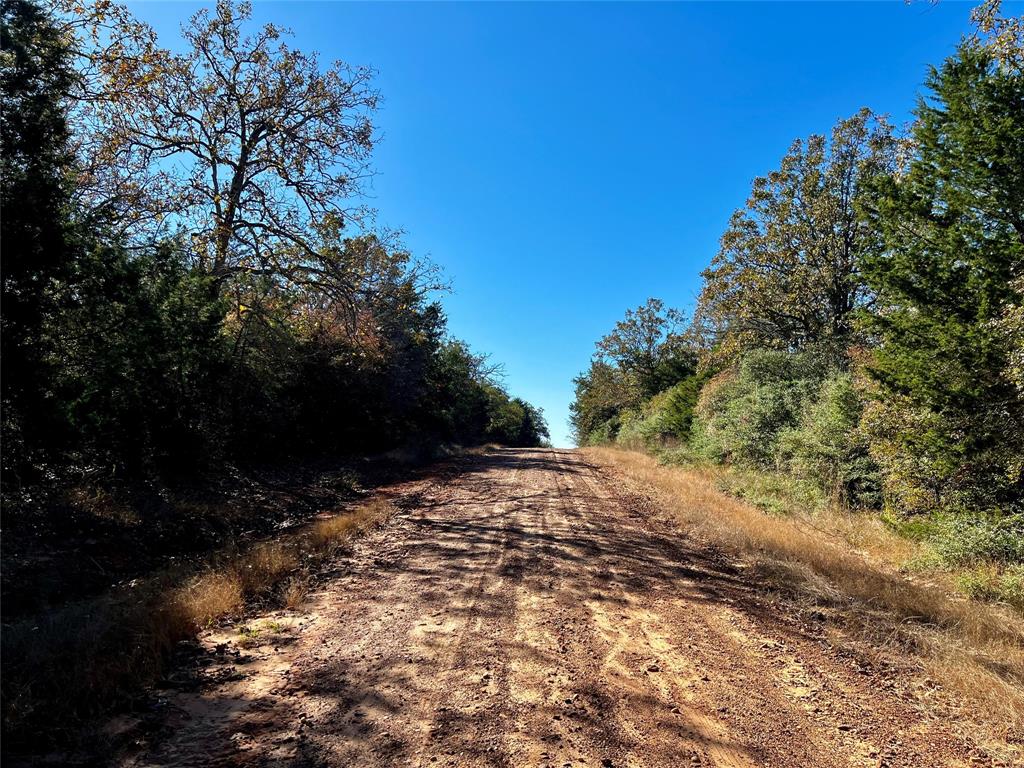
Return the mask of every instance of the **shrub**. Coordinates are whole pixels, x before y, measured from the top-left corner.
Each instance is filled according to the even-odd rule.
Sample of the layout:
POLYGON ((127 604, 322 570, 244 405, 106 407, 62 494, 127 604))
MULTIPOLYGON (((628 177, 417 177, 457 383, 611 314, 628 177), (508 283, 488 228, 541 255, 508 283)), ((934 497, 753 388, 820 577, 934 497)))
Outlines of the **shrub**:
POLYGON ((1016 514, 1001 517, 985 518, 972 518, 964 516, 952 516, 944 521, 933 538, 933 544, 937 554, 943 563, 952 566, 970 566, 988 562, 1006 565, 1024 564, 1024 514, 1016 514))
POLYGON ((614 441, 621 446, 631 449, 659 448, 686 440, 689 436, 696 404, 703 378, 693 374, 647 400, 639 410, 624 410, 620 416, 620 426, 614 441))
POLYGON ((960 574, 957 579, 957 587, 972 598, 1005 602, 1024 611, 1024 565, 1018 564, 1003 569, 990 565, 977 566, 960 574))
POLYGON ((723 473, 717 480, 716 487, 730 495, 743 500, 763 511, 774 516, 787 516, 795 514, 812 515, 823 508, 826 501, 816 483, 780 473, 751 470, 737 469, 723 473))
POLYGON ((632 410, 627 410, 620 415, 620 426, 615 437, 615 443, 625 448, 637 450, 645 448, 649 445, 650 433, 650 423, 643 412, 632 410))
POLYGON ((589 446, 595 446, 606 445, 615 442, 619 430, 620 422, 620 417, 616 415, 599 424, 585 436, 585 444, 589 446))
POLYGON ((799 425, 783 431, 779 440, 780 456, 790 472, 802 479, 813 482, 834 500, 849 506, 877 508, 881 503, 881 480, 877 466, 868 453, 867 440, 859 428, 863 407, 862 395, 856 390, 850 373, 836 373, 823 382, 816 398, 805 406, 799 425))
POLYGON ((798 426, 805 406, 817 393, 829 369, 827 358, 812 351, 799 353, 763 350, 750 353, 733 369, 717 376, 702 391, 695 410, 694 441, 699 450, 711 459, 764 468, 780 468, 779 438, 784 431, 798 426))

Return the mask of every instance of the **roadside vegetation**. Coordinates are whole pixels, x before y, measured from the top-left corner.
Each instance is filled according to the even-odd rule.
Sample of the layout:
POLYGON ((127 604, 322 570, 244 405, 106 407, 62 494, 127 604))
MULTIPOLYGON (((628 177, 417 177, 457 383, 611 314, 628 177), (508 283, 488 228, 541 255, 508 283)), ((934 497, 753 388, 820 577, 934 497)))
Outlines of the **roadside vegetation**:
POLYGON ((143 687, 157 682, 180 650, 203 630, 221 622, 239 621, 254 607, 298 608, 315 582, 318 566, 362 533, 385 520, 393 510, 383 498, 374 498, 333 514, 326 514, 295 532, 262 540, 240 550, 231 547, 197 562, 174 564, 93 598, 71 602, 47 612, 7 624, 4 629, 4 718, 9 733, 22 749, 33 744, 30 734, 46 733, 70 744, 80 739, 81 724, 116 707, 143 700, 143 687))
POLYGON ((655 494, 658 506, 688 534, 740 558, 746 576, 797 609, 811 622, 822 622, 830 641, 858 655, 896 665, 905 681, 913 681, 927 707, 936 681, 962 706, 962 716, 991 753, 1016 765, 1024 721, 1024 617, 1009 607, 955 597, 947 580, 904 573, 903 563, 922 554, 920 545, 897 534, 874 514, 852 514, 831 505, 809 513, 798 501, 770 492, 773 501, 788 502, 783 513, 767 513, 728 492, 737 487, 747 489, 760 487, 722 466, 709 463, 670 465, 649 454, 607 447, 585 448, 588 457, 617 471, 642 491, 655 494))
POLYGON ((975 11, 976 35, 962 42, 956 54, 928 72, 914 122, 904 136, 867 109, 837 123, 830 134, 795 141, 776 169, 755 180, 747 204, 734 213, 712 260, 691 323, 656 299, 631 312, 599 343, 589 370, 578 376, 571 419, 579 445, 609 445, 654 453, 664 462, 710 473, 716 485, 775 517, 816 520, 825 527, 859 529, 879 523, 907 545, 887 544, 904 572, 936 576, 974 598, 996 601, 1024 611, 1024 380, 1022 376, 1024 260, 1024 32, 1019 19, 1002 18, 996 2, 975 11))
POLYGON ((657 494, 661 506, 688 531, 747 560, 760 582, 826 622, 838 643, 875 652, 889 648, 921 678, 936 682, 968 704, 964 715, 1007 757, 1020 744, 1024 703, 1024 379, 1022 375, 1024 274, 1024 32, 1021 20, 1000 18, 998 2, 976 10, 977 34, 928 74, 913 124, 904 136, 867 109, 837 123, 830 135, 795 141, 776 169, 754 181, 749 201, 733 215, 708 268, 692 321, 654 299, 627 314, 598 344, 590 368, 577 378, 571 419, 579 446, 657 494))
POLYGON ((338 62, 327 65, 293 45, 284 28, 252 25, 250 5, 223 0, 185 22, 182 41, 166 42, 117 3, 6 1, 0 2, 3 292, 2 309, 3 704, 5 748, 32 740, 47 744, 54 724, 72 731, 79 718, 131 697, 158 674, 179 638, 280 588, 300 600, 305 565, 360 526, 352 515, 321 522, 295 540, 276 540, 274 530, 295 525, 354 496, 345 472, 367 457, 426 458, 448 448, 492 442, 521 447, 544 443, 548 432, 541 412, 502 387, 499 367, 449 334, 440 298, 448 285, 436 266, 406 251, 398 234, 378 226, 363 194, 377 137, 372 120, 379 100, 371 70, 338 62), (180 588, 214 551, 227 559, 180 588))

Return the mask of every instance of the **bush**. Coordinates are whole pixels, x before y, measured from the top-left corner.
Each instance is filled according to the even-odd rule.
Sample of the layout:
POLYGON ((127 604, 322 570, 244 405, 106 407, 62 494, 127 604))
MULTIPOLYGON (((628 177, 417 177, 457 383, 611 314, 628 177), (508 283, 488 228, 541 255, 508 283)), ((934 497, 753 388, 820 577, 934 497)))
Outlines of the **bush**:
POLYGON ((797 353, 764 350, 750 353, 742 359, 736 367, 713 378, 702 391, 695 410, 694 440, 697 448, 709 458, 717 461, 730 462, 766 469, 784 469, 778 442, 783 432, 798 426, 805 406, 817 393, 829 370, 827 358, 812 351, 797 353))
POLYGON ((607 445, 616 441, 620 425, 620 417, 615 415, 599 424, 585 436, 585 445, 594 446, 607 445))
POLYGON ((621 424, 614 441, 622 447, 638 450, 663 446, 684 441, 689 437, 695 407, 703 378, 693 374, 646 401, 639 410, 625 410, 620 415, 621 424))
POLYGON ((1003 569, 991 566, 978 566, 962 573, 957 579, 958 588, 972 598, 1005 602, 1024 611, 1024 565, 1016 564, 1003 569))
POLYGON ((787 516, 795 514, 812 515, 825 505, 826 500, 816 483, 776 472, 766 472, 755 470, 736 469, 727 472, 718 478, 717 485, 719 489, 730 495, 743 500, 763 511, 774 516, 787 516))
POLYGON ((877 466, 869 455, 867 441, 859 428, 863 407, 863 399, 855 387, 850 373, 835 373, 824 381, 815 399, 805 406, 799 425, 783 431, 779 440, 779 449, 782 462, 797 477, 815 483, 834 500, 847 506, 877 508, 881 503, 881 479, 877 466))
POLYGON ((651 435, 651 425, 644 413, 640 411, 626 410, 620 416, 620 425, 615 438, 615 443, 627 449, 640 450, 648 447, 651 435))
POLYGON ((202 465, 204 459, 220 451, 219 379, 227 372, 229 349, 219 329, 226 305, 217 294, 213 280, 186 268, 184 254, 167 244, 130 256, 122 249, 92 242, 86 244, 68 269, 67 279, 52 284, 53 302, 62 309, 46 318, 42 327, 42 345, 51 374, 48 393, 62 433, 48 435, 50 458, 107 465, 133 476, 169 470, 189 470, 202 465))
POLYGON ((952 566, 969 566, 987 563, 995 563, 1005 565, 1024 564, 1024 514, 1017 514, 1002 517, 986 518, 971 518, 963 516, 951 516, 940 526, 932 541, 937 554, 944 564, 952 566))

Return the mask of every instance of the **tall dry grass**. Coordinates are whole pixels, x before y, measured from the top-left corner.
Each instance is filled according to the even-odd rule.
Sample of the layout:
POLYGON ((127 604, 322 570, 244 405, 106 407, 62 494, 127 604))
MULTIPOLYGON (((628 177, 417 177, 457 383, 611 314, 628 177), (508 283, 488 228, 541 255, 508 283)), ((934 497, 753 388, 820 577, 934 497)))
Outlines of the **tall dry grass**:
POLYGON ((901 539, 872 517, 831 510, 808 516, 781 517, 768 514, 717 489, 718 471, 714 468, 664 466, 649 455, 610 448, 586 448, 586 455, 599 464, 614 467, 633 481, 653 491, 660 505, 682 526, 719 547, 742 555, 777 585, 819 605, 833 605, 836 624, 853 639, 897 647, 900 652, 918 658, 930 676, 971 704, 974 717, 993 740, 1024 742, 1024 620, 1013 611, 961 598, 946 584, 913 578, 899 572, 896 566, 913 554, 914 544, 901 539))
POLYGON ((297 608, 306 597, 313 569, 363 532, 383 521, 393 511, 390 503, 377 497, 354 508, 318 519, 296 532, 254 545, 247 550, 216 553, 200 571, 187 575, 180 570, 158 573, 127 591, 68 606, 34 620, 3 627, 3 701, 4 735, 23 747, 35 746, 32 739, 74 734, 85 721, 132 697, 164 672, 176 645, 220 620, 238 618, 254 600, 297 608))

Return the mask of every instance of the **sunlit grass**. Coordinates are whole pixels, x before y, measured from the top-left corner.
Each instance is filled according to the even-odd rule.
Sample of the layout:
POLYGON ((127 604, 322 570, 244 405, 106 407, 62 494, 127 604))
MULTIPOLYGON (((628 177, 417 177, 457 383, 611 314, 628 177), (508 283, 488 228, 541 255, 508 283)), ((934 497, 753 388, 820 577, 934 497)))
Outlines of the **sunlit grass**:
POLYGON ((5 727, 14 734, 37 718, 63 723, 70 730, 82 719, 102 712, 127 692, 159 677, 176 645, 220 621, 240 618, 253 601, 295 609, 307 598, 312 570, 358 535, 383 521, 393 511, 389 502, 375 497, 354 508, 322 517, 294 533, 257 544, 245 551, 218 554, 205 569, 182 582, 180 574, 162 573, 118 596, 93 599, 55 611, 40 619, 3 628, 5 727))
POLYGON ((898 536, 872 515, 849 514, 831 507, 783 516, 765 512, 719 489, 722 471, 714 467, 665 467, 650 455, 607 448, 587 448, 585 454, 600 464, 613 466, 633 480, 654 491, 662 507, 685 529, 749 560, 761 576, 813 603, 834 606, 833 620, 852 639, 892 645, 920 660, 932 678, 973 704, 973 715, 994 740, 1019 740, 1024 723, 1024 619, 1010 610, 960 597, 948 582, 917 579, 899 571, 899 566, 915 555, 920 545, 898 536))

